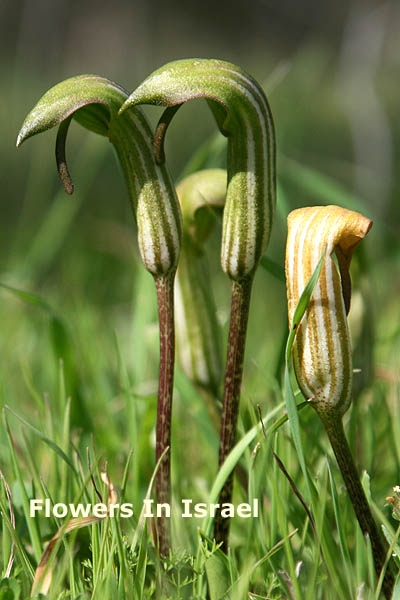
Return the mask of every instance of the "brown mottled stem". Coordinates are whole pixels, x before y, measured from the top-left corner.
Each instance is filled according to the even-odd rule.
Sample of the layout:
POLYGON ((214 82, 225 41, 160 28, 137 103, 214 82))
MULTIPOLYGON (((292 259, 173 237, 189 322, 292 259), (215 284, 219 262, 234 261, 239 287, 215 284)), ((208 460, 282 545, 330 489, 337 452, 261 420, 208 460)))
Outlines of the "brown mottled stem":
MULTIPOLYGON (((174 279, 175 273, 163 276, 155 277, 157 295, 160 335, 160 356, 156 437, 156 463, 166 448, 170 447, 171 435, 171 419, 173 387, 175 340, 174 329, 174 279)), ((170 461, 170 450, 161 462, 156 478, 156 491, 157 503, 164 503, 171 504, 170 461)), ((171 535, 169 518, 163 517, 157 518, 157 523, 160 555, 167 556, 170 548, 171 535)))
MULTIPOLYGON (((220 468, 236 442, 236 431, 238 418, 246 335, 252 282, 253 278, 249 277, 240 281, 232 281, 232 296, 227 356, 224 384, 224 391, 221 428, 219 452, 219 466, 220 468)), ((222 549, 226 552, 228 545, 230 518, 222 518, 219 511, 215 519, 214 533, 217 543, 222 543, 222 549)), ((218 502, 222 504, 231 502, 233 485, 233 471, 221 491, 218 502)))
MULTIPOLYGON (((361 529, 364 535, 368 534, 370 540, 373 556, 375 569, 378 579, 384 565, 388 548, 381 533, 378 528, 373 516, 363 489, 343 428, 342 419, 339 415, 332 414, 331 410, 329 415, 323 411, 316 409, 323 422, 333 449, 349 495, 350 499, 352 503, 361 529)), ((395 580, 393 560, 391 558, 388 563, 385 575, 383 581, 382 590, 385 597, 388 600, 392 597, 392 593, 395 580)))

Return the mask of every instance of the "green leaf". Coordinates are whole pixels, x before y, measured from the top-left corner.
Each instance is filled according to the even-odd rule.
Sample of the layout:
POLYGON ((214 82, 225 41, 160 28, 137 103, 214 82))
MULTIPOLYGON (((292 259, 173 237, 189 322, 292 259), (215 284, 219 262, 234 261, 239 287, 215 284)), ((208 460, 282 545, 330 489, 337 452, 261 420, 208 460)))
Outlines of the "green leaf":
POLYGON ((285 398, 288 416, 293 439, 305 481, 308 494, 308 500, 312 502, 313 497, 304 455, 300 431, 298 412, 291 382, 292 358, 292 349, 297 329, 306 310, 319 277, 326 251, 326 247, 323 253, 297 304, 296 308, 294 312, 292 325, 289 333, 285 355, 286 358, 285 365, 284 386, 285 398))
POLYGON ((0 581, 0 600, 19 600, 21 591, 20 587, 20 583, 15 579, 11 578, 5 578, 0 581))
MULTIPOLYGON (((131 546, 131 552, 135 552, 134 551, 139 541, 141 543, 143 535, 145 535, 146 518, 145 516, 147 508, 146 507, 145 501, 143 501, 143 505, 137 524, 131 546)), ((170 450, 167 446, 162 453, 155 467, 150 480, 147 490, 146 495, 144 500, 150 500, 152 490, 157 473, 164 458, 170 450)))
POLYGON ((24 425, 53 450, 71 469, 78 478, 78 474, 76 470, 74 465, 71 460, 59 446, 53 441, 44 435, 41 431, 36 428, 6 405, 5 408, 12 414, 24 425))
POLYGON ((311 298, 313 292, 319 277, 323 262, 326 252, 326 248, 325 248, 313 273, 306 285, 301 295, 294 312, 292 326, 289 335, 286 347, 286 362, 290 363, 291 353, 297 328, 303 317, 311 298))
POLYGON ((346 540, 345 532, 343 528, 343 518, 340 511, 339 500, 336 486, 329 461, 327 458, 327 464, 328 470, 334 511, 339 543, 344 565, 345 565, 346 577, 350 594, 352 590, 350 572, 348 567, 351 563, 350 557, 346 540))
MULTIPOLYGON (((223 486, 249 444, 253 441, 257 434, 261 432, 262 426, 266 427, 282 408, 283 404, 281 403, 271 411, 263 418, 262 422, 252 427, 236 444, 229 454, 219 470, 212 487, 209 497, 209 504, 216 503, 223 486)), ((287 419, 286 414, 266 430, 267 435, 281 426, 287 419)), ((202 525, 202 529, 206 535, 209 535, 212 523, 212 518, 207 516, 202 525)))
MULTIPOLYGON (((258 423, 251 428, 236 444, 227 457, 218 472, 211 489, 208 500, 209 504, 217 503, 221 491, 230 474, 249 445, 265 427, 267 436, 273 432, 277 431, 288 419, 287 415, 285 414, 267 428, 270 421, 282 410, 283 402, 272 410, 262 419, 262 423, 258 423)), ((213 521, 213 517, 207 516, 202 523, 201 531, 199 532, 202 537, 210 535, 213 521)), ((202 557, 199 550, 196 558, 197 568, 200 569, 202 562, 202 557)), ((197 587, 198 590, 203 587, 202 576, 199 576, 197 587)), ((298 411, 302 409, 309 404, 305 402, 297 406, 298 411)))
POLYGON ((392 596, 392 600, 400 600, 400 571, 397 575, 394 587, 392 596))
POLYGON ((252 566, 252 572, 254 571, 278 552, 283 548, 286 541, 289 540, 299 532, 296 528, 295 530, 291 532, 284 538, 280 540, 271 548, 267 554, 266 554, 260 559, 252 566))
POLYGON ((211 557, 206 560, 205 566, 209 588, 210 600, 222 600, 225 596, 231 585, 229 563, 228 557, 221 551, 217 550, 211 557))
POLYGON ((398 543, 398 532, 394 537, 393 535, 388 529, 385 525, 382 525, 382 530, 385 537, 388 543, 392 548, 393 552, 400 558, 400 546, 398 543))
POLYGON ((28 292, 21 290, 0 282, 0 287, 6 289, 18 298, 24 302, 31 305, 39 308, 47 313, 51 316, 55 316, 53 308, 44 300, 39 295, 28 292))
MULTIPOLYGON (((42 549, 41 539, 38 520, 30 517, 29 500, 20 465, 16 455, 15 446, 13 436, 6 416, 5 409, 3 409, 3 422, 5 427, 12 467, 16 478, 19 484, 21 492, 22 502, 21 502, 35 558, 38 563, 41 557, 42 549)), ((8 518, 7 511, 2 506, 3 518, 6 522, 10 533, 18 551, 20 547, 20 542, 18 537, 8 518)), ((31 566, 22 548, 23 563, 29 573, 31 566)))

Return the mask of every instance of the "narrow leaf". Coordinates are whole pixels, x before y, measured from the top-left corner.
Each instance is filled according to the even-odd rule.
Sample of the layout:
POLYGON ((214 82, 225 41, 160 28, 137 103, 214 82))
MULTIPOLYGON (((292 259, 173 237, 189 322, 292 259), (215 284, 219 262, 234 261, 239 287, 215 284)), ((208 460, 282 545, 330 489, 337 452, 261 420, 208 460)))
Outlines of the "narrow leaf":
POLYGON ((304 289, 301 295, 294 312, 292 325, 289 334, 285 353, 286 359, 285 364, 284 387, 286 404, 290 427, 298 457, 305 481, 308 494, 308 502, 313 500, 311 487, 305 461, 301 438, 299 421, 296 403, 291 382, 291 363, 292 359, 291 354, 292 348, 298 326, 306 310, 314 289, 319 277, 326 251, 325 249, 310 279, 304 289))
POLYGON ((79 477, 74 465, 71 460, 59 446, 53 441, 47 437, 40 431, 19 415, 9 407, 5 404, 5 408, 12 414, 24 425, 28 428, 38 437, 45 443, 64 461, 65 461, 77 477, 79 477))

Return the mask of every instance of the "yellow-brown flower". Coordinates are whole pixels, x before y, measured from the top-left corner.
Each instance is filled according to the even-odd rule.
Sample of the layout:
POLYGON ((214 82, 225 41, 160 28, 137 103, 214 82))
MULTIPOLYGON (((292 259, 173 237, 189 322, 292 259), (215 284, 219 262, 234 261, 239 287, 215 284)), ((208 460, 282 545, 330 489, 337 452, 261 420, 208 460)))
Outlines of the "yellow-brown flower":
POLYGON ((288 233, 286 253, 286 270, 289 322, 291 326, 294 311, 298 301, 326 246, 326 253, 317 285, 297 333, 293 349, 295 371, 298 383, 305 397, 311 399, 318 411, 326 412, 333 408, 342 416, 347 409, 351 401, 352 370, 351 347, 347 321, 347 316, 350 306, 351 287, 349 272, 349 266, 354 249, 370 230, 373 222, 359 213, 336 206, 318 206, 298 209, 288 215, 288 233))

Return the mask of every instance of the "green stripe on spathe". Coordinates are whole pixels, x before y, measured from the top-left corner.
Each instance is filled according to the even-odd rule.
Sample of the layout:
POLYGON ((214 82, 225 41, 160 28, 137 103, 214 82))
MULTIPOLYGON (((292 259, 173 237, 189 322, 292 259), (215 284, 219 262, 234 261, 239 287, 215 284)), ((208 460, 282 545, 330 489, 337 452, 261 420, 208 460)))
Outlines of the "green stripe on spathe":
POLYGON ((275 207, 275 139, 272 115, 264 92, 254 79, 237 66, 224 61, 209 59, 186 59, 169 63, 153 73, 133 92, 123 106, 121 112, 132 106, 140 104, 152 104, 171 107, 196 98, 207 98, 221 131, 228 139, 228 187, 223 219, 223 234, 221 252, 221 263, 225 272, 231 279, 239 281, 253 274, 268 243, 275 207))

